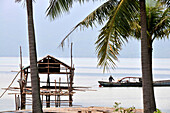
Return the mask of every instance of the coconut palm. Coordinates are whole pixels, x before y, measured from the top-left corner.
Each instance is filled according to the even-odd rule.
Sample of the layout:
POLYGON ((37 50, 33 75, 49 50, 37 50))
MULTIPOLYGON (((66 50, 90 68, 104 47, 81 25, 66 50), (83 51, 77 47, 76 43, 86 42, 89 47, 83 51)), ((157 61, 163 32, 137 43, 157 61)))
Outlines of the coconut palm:
MULTIPOLYGON (((128 40, 129 36, 134 36, 137 38, 141 37, 141 46, 142 66, 143 88, 144 110, 145 113, 152 113, 156 110, 156 106, 154 97, 154 93, 152 83, 153 82, 152 77, 152 45, 151 45, 154 39, 160 37, 162 38, 165 34, 168 34, 169 27, 167 23, 170 20, 167 20, 168 16, 166 13, 159 15, 156 17, 152 16, 152 18, 148 19, 147 18, 145 4, 145 0, 140 0, 139 3, 137 1, 131 0, 119 0, 121 1, 113 0, 108 0, 94 11, 87 16, 83 21, 76 25, 73 29, 64 39, 62 43, 63 45, 64 40, 77 28, 82 26, 83 27, 93 27, 97 21, 98 24, 103 24, 104 21, 108 21, 107 22, 103 28, 102 28, 97 41, 96 42, 97 46, 96 47, 98 54, 99 63, 98 64, 99 66, 103 66, 105 71, 105 68, 114 67, 115 65, 114 60, 117 60, 117 57, 121 48, 122 44, 128 40), (155 23, 155 27, 150 20, 152 20, 154 17, 155 23), (139 13, 139 4, 140 6, 140 16, 139 13), (148 27, 151 25, 153 27, 148 27), (139 17, 141 18, 139 21, 139 17), (159 21, 158 23, 158 19, 159 17, 159 21), (141 35, 140 33, 141 30, 141 35), (160 35, 155 35, 158 34, 160 35)), ((69 8, 72 6, 73 0, 64 0, 64 2, 61 1, 51 0, 50 5, 47 11, 48 13, 47 14, 54 19, 56 17, 66 11, 69 11, 69 8)), ((155 13, 157 14, 161 13, 159 11, 155 13)), ((79 0, 80 3, 81 0, 79 0)), ((166 0, 165 1, 168 3, 166 0)))
MULTIPOLYGON (((170 29, 170 24, 169 26, 170 20, 170 8, 168 7, 164 7, 160 2, 156 2, 152 1, 152 4, 150 4, 148 3, 146 8, 147 16, 146 23, 147 21, 147 31, 146 36, 147 34, 147 40, 145 40, 147 44, 148 45, 144 47, 143 42, 141 42, 141 47, 143 51, 142 58, 145 59, 145 56, 147 60, 142 60, 143 62, 141 63, 146 63, 147 67, 144 67, 143 66, 145 65, 142 65, 142 69, 143 67, 142 72, 146 68, 146 70, 148 74, 143 74, 143 79, 147 80, 149 81, 143 81, 146 83, 143 83, 143 90, 147 90, 146 91, 142 91, 146 93, 142 95, 144 96, 147 95, 146 92, 150 92, 151 94, 154 92, 153 89, 153 84, 150 83, 149 80, 152 81, 153 81, 152 76, 148 76, 148 75, 152 75, 152 46, 153 42, 156 38, 159 39, 167 38, 169 37, 170 29), (146 56, 145 54, 147 54, 147 58, 146 56), (143 52, 145 51, 146 53, 143 52), (147 50, 144 50, 145 49, 147 50), (147 76, 144 76, 145 75, 147 76)), ((154 105, 156 104, 151 100, 155 100, 154 95, 150 95, 150 101, 154 103, 151 103, 151 109, 154 109, 156 105, 154 105)), ((147 107, 148 105, 148 100, 144 100, 144 107, 147 107)), ((143 41, 142 38, 141 41, 143 41)), ((142 25, 142 23, 140 24, 142 25)), ((142 26, 140 27, 142 28, 142 26)), ((148 112, 147 110, 146 112, 148 112)), ((141 19, 142 21, 142 18, 141 19)))
MULTIPOLYGON (((28 32, 29 46, 29 50, 30 62, 31 78, 32 94, 32 112, 35 113, 43 113, 42 110, 42 106, 40 98, 40 93, 39 78, 37 64, 37 59, 36 46, 35 33, 34 29, 33 14, 33 9, 32 0, 26 0, 27 13, 28 23, 28 32)), ((16 0, 16 2, 20 2, 22 0, 16 0)))

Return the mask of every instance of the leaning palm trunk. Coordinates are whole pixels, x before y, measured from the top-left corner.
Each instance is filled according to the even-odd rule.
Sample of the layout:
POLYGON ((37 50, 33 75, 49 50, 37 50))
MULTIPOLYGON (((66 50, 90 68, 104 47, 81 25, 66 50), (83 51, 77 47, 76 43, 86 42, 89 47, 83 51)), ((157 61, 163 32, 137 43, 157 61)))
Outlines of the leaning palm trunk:
POLYGON ((142 76, 143 82, 142 80, 143 94, 143 99, 144 109, 144 113, 153 113, 156 109, 155 103, 153 97, 154 99, 153 87, 152 74, 151 63, 150 59, 149 48, 148 46, 149 44, 147 40, 147 26, 146 15, 145 0, 140 0, 140 5, 141 21, 141 49, 142 65, 142 76))
POLYGON ((29 43, 29 51, 30 61, 31 77, 32 93, 32 105, 33 113, 42 113, 42 107, 40 98, 40 94, 39 79, 38 73, 37 62, 36 45, 35 37, 34 26, 33 19, 33 15, 32 0, 26 0, 27 5, 27 9, 28 23, 28 27, 29 43))

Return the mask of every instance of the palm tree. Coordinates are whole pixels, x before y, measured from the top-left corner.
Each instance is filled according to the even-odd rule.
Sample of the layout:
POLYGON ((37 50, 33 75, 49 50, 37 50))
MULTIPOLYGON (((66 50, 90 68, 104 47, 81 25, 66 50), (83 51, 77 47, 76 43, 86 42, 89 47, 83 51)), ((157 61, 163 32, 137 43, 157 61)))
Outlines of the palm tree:
MULTIPOLYGON (((33 9, 32 0, 26 0, 27 13, 28 21, 27 19, 28 23, 28 33, 29 45, 29 49, 30 63, 31 77, 32 93, 32 107, 33 113, 43 113, 42 110, 42 106, 40 97, 40 93, 39 78, 37 64, 37 57, 36 48, 35 33, 34 29, 33 14, 33 9)), ((16 2, 20 2, 22 0, 16 0, 16 2)))
POLYGON ((146 15, 145 0, 140 0, 140 9, 141 25, 141 53, 142 69, 142 78, 143 96, 144 113, 152 113, 157 110, 156 109, 155 99, 154 99, 150 97, 154 97, 154 92, 150 92, 154 90, 153 89, 152 82, 153 84, 152 76, 150 72, 152 72, 151 68, 150 70, 149 59, 148 49, 147 44, 148 46, 147 38, 147 28, 146 15), (152 106, 154 107, 152 109, 151 105, 152 106), (151 102, 152 100, 153 102, 151 102), (152 105, 150 104, 152 103, 152 105))
MULTIPOLYGON (((169 19, 170 13, 170 8, 168 7, 166 7, 159 2, 156 2, 152 1, 151 4, 147 3, 146 12, 147 16, 145 15, 147 18, 145 19, 146 23, 147 23, 145 27, 147 27, 147 32, 144 33, 146 34, 141 34, 142 35, 147 35, 147 39, 141 38, 141 43, 142 55, 141 53, 142 59, 142 67, 143 79, 145 80, 143 83, 143 96, 145 96, 148 94, 145 92, 150 92, 151 95, 148 95, 150 96, 150 100, 144 98, 144 108, 147 108, 148 110, 144 111, 147 112, 153 112, 154 109, 155 111, 155 101, 152 100, 156 100, 155 99, 154 95, 152 95, 154 93, 153 84, 150 82, 148 81, 153 81, 152 74, 152 49, 153 49, 152 45, 155 39, 162 39, 167 37, 168 38, 170 31, 170 27, 169 22, 170 24, 170 17, 169 19), (148 105, 151 109, 151 111, 147 111, 149 110, 148 105), (149 101, 150 103, 151 101, 150 105, 149 106, 149 101), (147 43, 147 47, 146 45, 147 43), (148 76, 149 75, 151 76, 148 76)), ((139 34, 138 30, 135 30, 138 32, 135 32, 134 36, 139 38, 140 35, 139 34)), ((139 29, 141 29, 143 24, 142 21, 144 21, 144 18, 141 17, 141 27, 137 29, 139 29)), ((138 27, 139 25, 140 20, 136 20, 138 21, 138 25, 135 21, 135 25, 136 23, 138 27)), ((141 11, 141 16, 142 16, 142 12, 141 11)))
MULTIPOLYGON (((121 1, 113 0, 109 0, 103 4, 94 11, 87 16, 83 21, 76 25, 73 29, 64 39, 62 43, 63 45, 64 40, 77 28, 82 26, 83 27, 92 27, 94 26, 96 22, 102 25, 104 21, 107 20, 107 22, 105 26, 101 29, 101 32, 96 42, 97 46, 96 49, 98 53, 98 57, 99 61, 98 65, 104 67, 104 71, 107 68, 116 66, 115 65, 114 60, 116 60, 122 45, 123 44, 128 40, 129 36, 134 36, 137 38, 141 37, 141 46, 142 66, 143 88, 144 110, 145 113, 152 113, 156 110, 156 106, 154 97, 154 93, 152 83, 153 82, 152 77, 152 46, 147 42, 151 41, 149 38, 156 37, 160 35, 158 35, 152 34, 148 35, 147 24, 147 18, 145 4, 145 0, 140 0, 139 3, 137 1, 131 0, 119 0, 121 1), (139 4, 140 6, 140 18, 141 27, 139 24, 139 18, 138 20, 137 18, 139 12, 139 4), (138 23, 134 22, 138 21, 138 23), (135 29, 131 28, 135 27, 135 29), (140 33, 141 30, 141 35, 140 33)), ((47 10, 47 15, 54 19, 65 11, 69 11, 69 8, 72 6, 73 0, 66 1, 68 0, 61 1, 51 0, 49 8, 47 10)), ((160 27, 161 29, 160 25, 165 26, 165 24, 161 24, 161 20, 160 23, 156 25, 160 27)), ((155 33, 157 33, 161 30, 155 29, 155 33)), ((165 35, 165 32, 160 33, 165 35)), ((168 26, 164 27, 168 29, 168 26)), ((152 43, 153 41, 156 38, 153 38, 152 43)), ((79 0, 80 3, 81 0, 79 0)), ((166 0, 165 1, 168 3, 166 0)))

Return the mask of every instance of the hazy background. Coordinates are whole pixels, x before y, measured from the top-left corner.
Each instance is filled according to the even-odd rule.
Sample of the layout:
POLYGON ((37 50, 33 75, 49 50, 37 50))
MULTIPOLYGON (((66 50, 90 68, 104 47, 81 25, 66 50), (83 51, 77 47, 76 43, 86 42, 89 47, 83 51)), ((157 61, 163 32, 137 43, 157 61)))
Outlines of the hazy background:
MULTIPOLYGON (((103 3, 99 1, 94 3, 90 2, 81 5, 77 4, 74 4, 72 10, 71 8, 70 13, 67 13, 61 16, 56 20, 52 21, 46 16, 45 12, 49 4, 47 0, 35 0, 34 5, 34 20, 38 54, 39 57, 45 56, 48 54, 58 57, 68 57, 70 53, 67 43, 65 47, 63 52, 58 46, 63 38, 64 38, 75 25, 81 21, 91 12, 98 6, 103 3)), ((23 56, 28 56, 28 44, 27 27, 27 23, 26 8, 23 3, 24 2, 19 3, 15 3, 14 0, 0 0, 0 57, 15 57, 19 56, 19 46, 22 46, 23 50, 23 56)), ((98 26, 98 28, 91 29, 91 28, 83 30, 85 31, 76 30, 70 37, 70 42, 73 42, 73 53, 74 57, 96 57, 95 46, 94 44, 96 40, 100 30, 103 26, 98 26)), ((122 49, 120 53, 120 57, 127 58, 140 58, 140 41, 134 40, 130 40, 122 49)), ((154 50, 153 56, 156 58, 169 58, 170 51, 170 41, 166 39, 167 40, 159 40, 154 41, 154 47, 153 52, 154 50)))

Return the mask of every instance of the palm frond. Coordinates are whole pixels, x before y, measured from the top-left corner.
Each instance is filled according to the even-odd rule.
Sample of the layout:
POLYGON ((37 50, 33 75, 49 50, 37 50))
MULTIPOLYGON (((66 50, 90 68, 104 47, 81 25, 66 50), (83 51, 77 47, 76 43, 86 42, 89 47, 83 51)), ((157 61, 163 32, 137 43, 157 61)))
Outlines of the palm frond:
POLYGON ((71 32, 75 32, 73 31, 78 28, 81 23, 80 23, 76 25, 64 38, 61 42, 59 46, 61 46, 63 48, 64 47, 64 43, 67 38, 73 33, 71 32))
POLYGON ((94 27, 92 26, 96 24, 93 24, 96 22, 101 25, 103 24, 103 22, 107 20, 110 14, 111 10, 115 9, 113 8, 116 7, 118 3, 117 0, 109 0, 97 8, 92 12, 82 21, 80 25, 87 27, 94 27))
MULTIPOLYGON (((117 56, 119 55, 119 51, 121 50, 122 43, 123 43, 119 36, 118 35, 117 31, 115 29, 114 34, 111 31, 110 34, 107 27, 104 27, 102 30, 101 34, 99 36, 97 41, 96 42, 97 46, 96 47, 96 52, 98 53, 97 57, 98 55, 98 66, 102 67, 104 68, 103 72, 104 71, 107 69, 108 70, 110 66, 111 68, 112 66, 113 70, 116 65, 114 62, 114 60, 118 60, 117 56)), ((114 29, 109 29, 112 30, 114 29)))
POLYGON ((130 23, 131 28, 130 33, 132 37, 137 39, 140 40, 141 39, 140 35, 141 37, 141 27, 139 21, 139 19, 134 20, 132 23, 130 23))
POLYGON ((74 0, 50 0, 50 4, 46 11, 48 17, 49 15, 51 19, 53 19, 58 16, 65 12, 68 12, 71 7, 72 7, 73 1, 74 0))
POLYGON ((79 27, 81 28, 84 27, 82 28, 87 27, 88 29, 89 25, 91 27, 95 26, 95 24, 96 22, 101 25, 103 24, 106 19, 107 21, 107 17, 108 18, 111 11, 116 6, 117 2, 113 0, 110 0, 106 2, 97 8, 92 12, 82 21, 75 26, 62 41, 60 45, 61 46, 63 47, 64 43, 64 42, 71 34, 75 30, 79 27))
POLYGON ((15 0, 15 2, 21 2, 23 0, 15 0))
POLYGON ((170 7, 170 0, 158 0, 168 7, 170 7))
POLYGON ((170 8, 168 7, 163 7, 162 5, 158 4, 153 8, 152 7, 151 13, 152 11, 152 23, 149 24, 151 24, 151 28, 149 29, 148 29, 151 35, 153 35, 153 37, 152 42, 153 42, 155 38, 159 38, 161 39, 166 37, 169 38, 170 30, 170 8))
POLYGON ((121 47, 124 42, 127 42, 127 39, 130 35, 131 26, 130 25, 135 18, 135 16, 139 7, 138 2, 136 2, 132 0, 121 0, 116 8, 113 9, 115 10, 112 10, 109 20, 106 25, 102 28, 101 32, 96 42, 97 46, 96 45, 96 50, 98 54, 98 66, 100 66, 104 68, 103 72, 104 71, 110 67, 114 68, 116 66, 114 62, 116 60, 118 60, 119 51, 121 50, 121 47))
MULTIPOLYGON (((85 2, 86 1, 87 2, 90 0, 50 0, 49 3, 49 5, 46 11, 47 16, 48 16, 52 19, 54 19, 60 15, 66 12, 69 12, 72 7, 73 3, 75 2, 79 2, 81 4, 85 2)), ((96 0, 92 0, 93 2, 96 0)))

